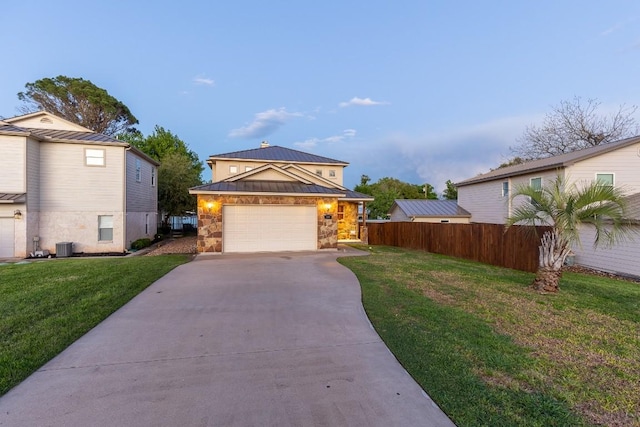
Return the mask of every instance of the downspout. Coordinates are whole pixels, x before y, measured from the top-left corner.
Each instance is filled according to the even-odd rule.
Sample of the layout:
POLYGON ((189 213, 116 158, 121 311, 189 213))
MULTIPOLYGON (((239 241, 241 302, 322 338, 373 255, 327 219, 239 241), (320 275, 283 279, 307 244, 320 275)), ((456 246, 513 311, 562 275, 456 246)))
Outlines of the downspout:
POLYGON ((123 170, 123 218, 122 222, 123 230, 123 235, 122 235, 124 251, 127 251, 127 213, 128 215, 127 206, 127 152, 131 150, 131 145, 127 144, 124 151, 123 170))

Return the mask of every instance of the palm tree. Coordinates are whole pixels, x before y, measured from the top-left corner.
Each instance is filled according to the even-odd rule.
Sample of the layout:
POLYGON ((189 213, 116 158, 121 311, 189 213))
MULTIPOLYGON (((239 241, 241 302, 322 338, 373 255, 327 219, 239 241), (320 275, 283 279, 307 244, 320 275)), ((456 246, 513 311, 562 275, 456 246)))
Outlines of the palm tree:
POLYGON ((558 175, 556 179, 547 186, 536 188, 530 185, 518 187, 512 197, 527 196, 525 200, 514 209, 506 224, 507 228, 517 224, 532 226, 540 225, 549 226, 550 230, 543 232, 539 249, 539 266, 532 287, 538 291, 549 292, 557 292, 562 272, 562 267, 574 244, 581 245, 579 234, 579 226, 585 224, 593 225, 596 230, 594 248, 602 243, 610 246, 629 236, 631 230, 625 226, 629 223, 625 218, 626 206, 623 193, 621 189, 595 182, 579 186, 574 183, 569 185, 563 176, 558 175))

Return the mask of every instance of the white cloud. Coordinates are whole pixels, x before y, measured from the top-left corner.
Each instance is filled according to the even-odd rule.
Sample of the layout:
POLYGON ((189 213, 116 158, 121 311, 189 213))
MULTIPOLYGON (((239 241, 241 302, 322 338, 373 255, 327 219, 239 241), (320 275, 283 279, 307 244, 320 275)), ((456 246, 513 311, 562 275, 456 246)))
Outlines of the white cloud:
POLYGON ((356 134, 356 130, 352 129, 346 129, 340 134, 327 137, 323 138, 310 138, 306 140, 299 142, 294 142, 294 145, 300 148, 309 150, 315 147, 320 143, 337 143, 346 141, 354 138, 356 134))
POLYGON ((293 112, 295 113, 287 112, 285 108, 280 108, 278 109, 272 109, 255 114, 254 120, 242 127, 230 131, 228 136, 235 138, 262 138, 276 131, 288 121, 293 118, 298 117, 302 117, 303 113, 293 112))
POLYGON ((204 77, 202 76, 197 76, 193 78, 193 82, 198 85, 214 86, 215 85, 215 81, 213 79, 204 77))
POLYGON ((367 106, 384 105, 389 104, 386 102, 374 101, 370 98, 363 98, 355 97, 347 102, 343 102, 339 103, 339 107, 343 108, 351 106, 367 106))
MULTIPOLYGON (((503 118, 477 125, 440 133, 417 135, 399 133, 387 135, 377 139, 358 140, 351 144, 340 145, 339 157, 350 159, 349 173, 356 177, 367 173, 374 182, 385 176, 394 177, 410 183, 418 184, 431 183, 439 194, 444 190, 446 181, 450 179, 456 182, 487 172, 509 158, 509 146, 513 145, 528 125, 539 120, 541 115, 503 118)), ((335 153, 326 153, 330 156, 335 153)))

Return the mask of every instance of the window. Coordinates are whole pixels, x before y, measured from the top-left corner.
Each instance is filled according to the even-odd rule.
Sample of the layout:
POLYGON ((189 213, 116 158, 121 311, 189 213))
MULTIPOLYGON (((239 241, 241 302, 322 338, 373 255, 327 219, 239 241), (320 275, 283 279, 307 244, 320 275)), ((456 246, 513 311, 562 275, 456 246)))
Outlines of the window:
POLYGON ((531 178, 530 181, 530 186, 535 189, 537 190, 541 190, 542 188, 542 178, 538 177, 539 178, 531 178))
POLYGON ((105 149, 85 149, 85 165, 90 166, 105 166, 105 149))
POLYGON ((152 167, 151 170, 151 186, 154 187, 156 186, 156 171, 155 167, 152 167))
POLYGON ((339 220, 343 220, 344 218, 344 205, 339 204, 338 207, 337 219, 339 220))
POLYGON ((504 197, 508 197, 509 195, 509 183, 508 181, 504 181, 502 184, 502 196, 504 197))
POLYGON ((336 176, 336 171, 334 170, 329 170, 329 177, 331 178, 335 178, 336 176))
POLYGON ((234 174, 238 173, 238 167, 234 165, 230 165, 232 166, 229 166, 229 172, 230 174, 234 174))
POLYGON ((614 174, 612 173, 597 173, 596 176, 596 182, 602 185, 614 187, 614 174))
POLYGON ((316 169, 316 175, 321 177, 323 175, 323 171, 320 169, 316 169))
POLYGON ((113 241, 113 216, 109 215, 99 215, 98 218, 98 241, 113 241))
POLYGON ((135 162, 136 168, 136 182, 141 182, 141 163, 139 159, 136 159, 136 164, 135 162))
POLYGON ((245 166, 245 172, 247 172, 253 170, 253 167, 247 166, 245 166))

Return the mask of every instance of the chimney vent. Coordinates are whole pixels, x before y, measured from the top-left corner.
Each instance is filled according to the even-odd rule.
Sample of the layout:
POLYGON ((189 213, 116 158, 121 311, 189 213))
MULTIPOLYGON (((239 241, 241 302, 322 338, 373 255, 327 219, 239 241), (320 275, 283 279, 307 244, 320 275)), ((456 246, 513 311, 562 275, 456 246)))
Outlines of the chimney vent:
POLYGON ((269 143, 265 140, 266 141, 262 141, 260 145, 260 148, 266 148, 270 146, 269 143))

